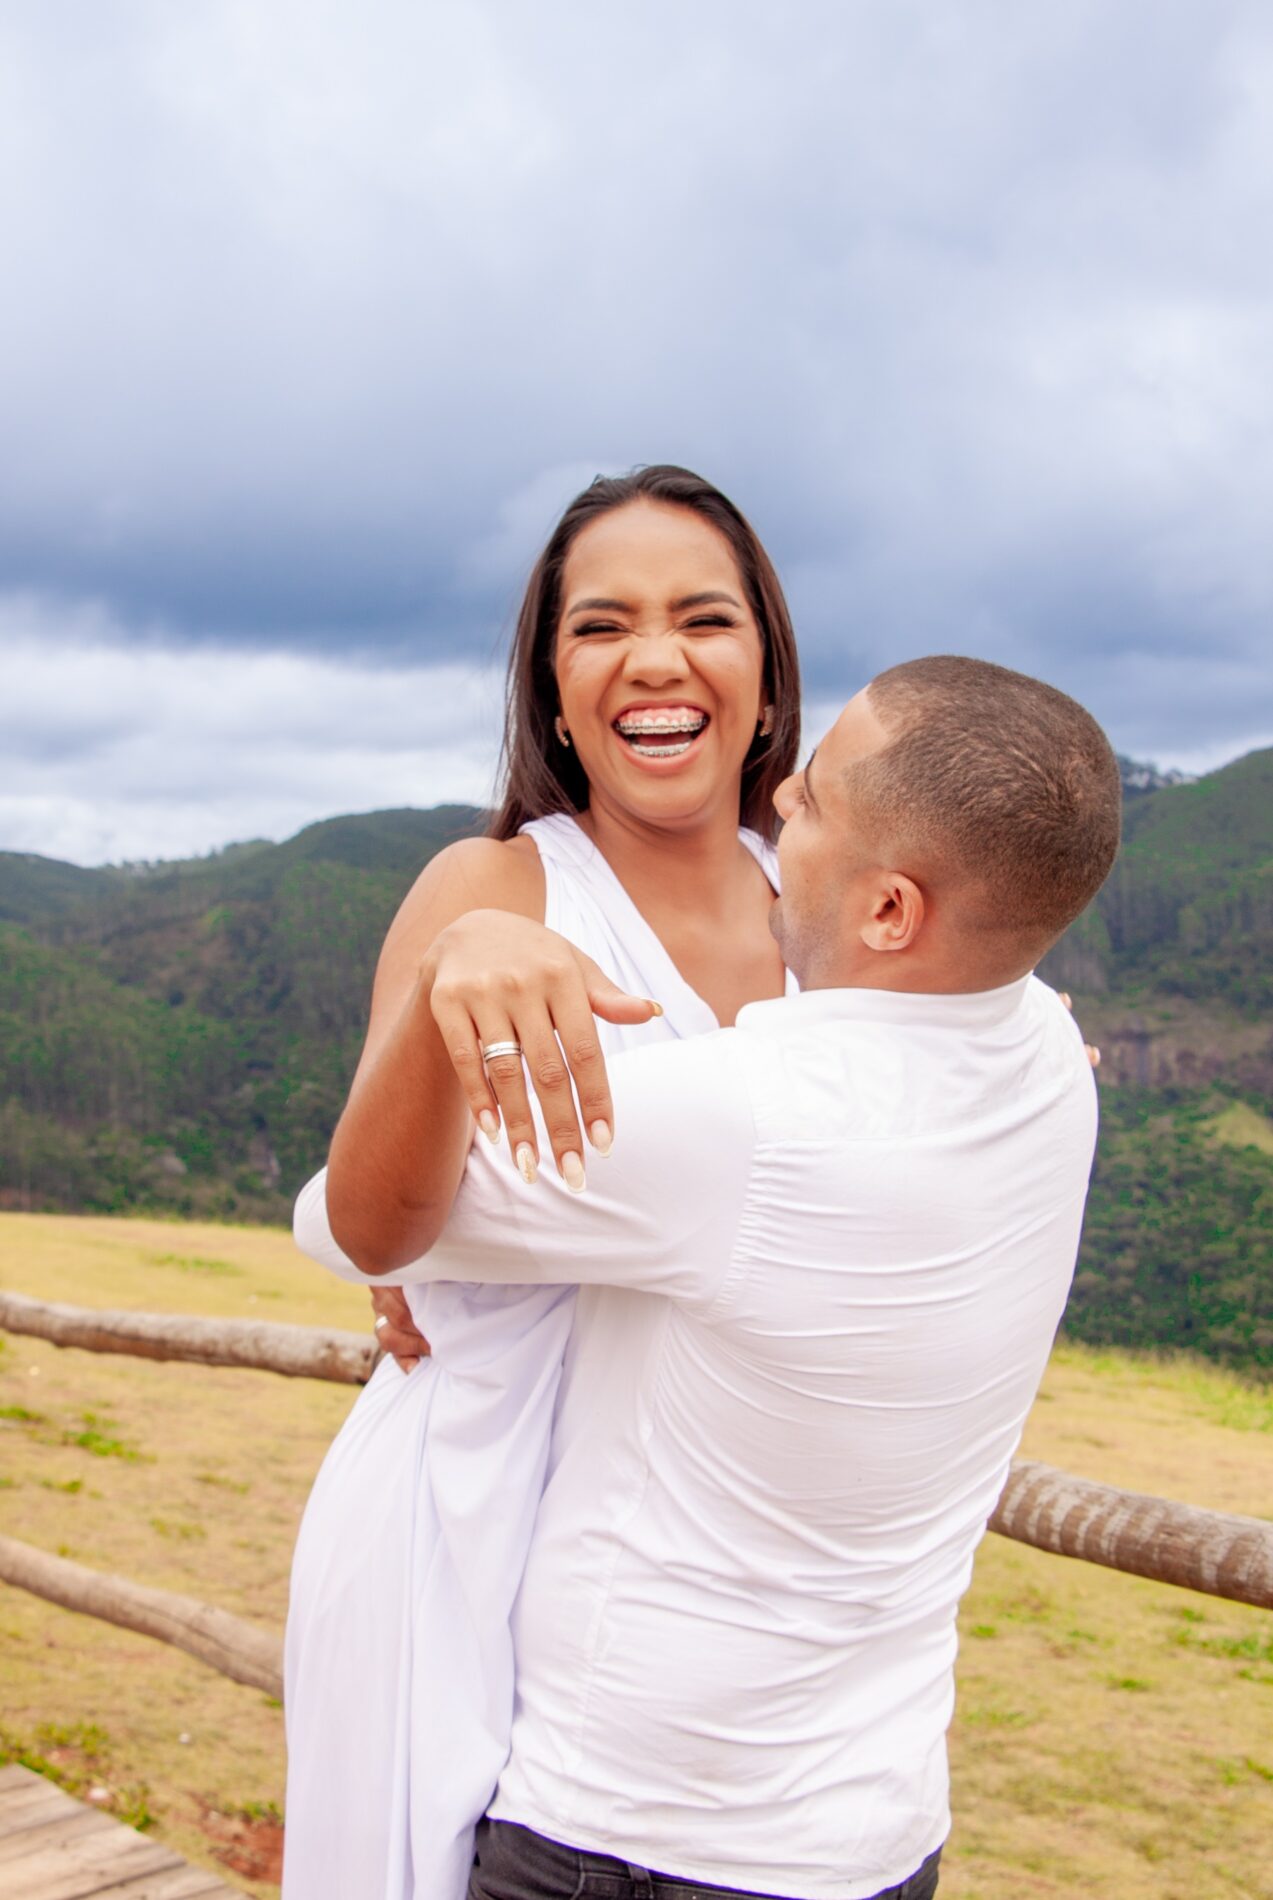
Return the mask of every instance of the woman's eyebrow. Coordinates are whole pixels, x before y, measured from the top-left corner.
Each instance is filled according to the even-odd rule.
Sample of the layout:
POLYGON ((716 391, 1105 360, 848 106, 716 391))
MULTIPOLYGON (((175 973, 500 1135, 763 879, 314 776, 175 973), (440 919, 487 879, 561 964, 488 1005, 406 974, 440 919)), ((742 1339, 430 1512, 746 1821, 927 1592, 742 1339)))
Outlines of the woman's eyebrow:
POLYGON ((707 590, 682 597, 672 602, 671 606, 673 611, 682 611, 692 607, 718 602, 726 602, 742 612, 742 604, 731 594, 722 590, 707 590))
POLYGON ((631 603, 617 599, 604 597, 590 597, 578 601, 568 608, 567 613, 571 615, 585 611, 598 611, 633 612, 631 603))
MULTIPOLYGON (((707 590, 680 597, 670 603, 671 610, 678 612, 694 607, 719 602, 727 603, 742 611, 742 605, 732 594, 722 590, 707 590)), ((587 611, 635 612, 633 604, 616 598, 602 597, 588 597, 572 604, 567 610, 568 616, 587 611)))

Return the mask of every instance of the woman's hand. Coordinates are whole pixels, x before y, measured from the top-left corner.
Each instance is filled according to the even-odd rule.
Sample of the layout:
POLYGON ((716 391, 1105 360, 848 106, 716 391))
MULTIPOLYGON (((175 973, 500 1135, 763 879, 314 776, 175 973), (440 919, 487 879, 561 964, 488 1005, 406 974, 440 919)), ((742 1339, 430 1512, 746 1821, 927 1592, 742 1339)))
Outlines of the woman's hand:
POLYGON ((501 1112, 513 1159, 527 1181, 534 1181, 539 1154, 526 1084, 527 1071, 540 1102, 558 1169, 569 1186, 579 1192, 584 1184, 582 1120, 592 1146, 602 1155, 609 1153, 614 1127, 612 1103, 594 1015, 615 1023, 642 1024, 662 1013, 658 1003, 623 992, 593 961, 556 932, 509 911, 482 909, 468 912, 439 933, 426 956, 422 972, 433 1015, 473 1116, 490 1140, 498 1141, 501 1112), (494 1043, 515 1043, 523 1052, 483 1060, 481 1049, 494 1043))
POLYGON ((411 1372, 422 1358, 430 1355, 429 1343, 416 1327, 404 1292, 398 1287, 375 1288, 371 1293, 372 1305, 376 1315, 375 1326, 377 1342, 381 1350, 392 1356, 403 1374, 411 1372))
MULTIPOLYGON (((1101 1053, 1099 1048, 1085 1041, 1084 1046, 1090 1065, 1094 1069, 1099 1067, 1101 1060, 1101 1053)), ((1059 999, 1068 1012, 1073 1013, 1072 997, 1066 992, 1058 992, 1059 999)))

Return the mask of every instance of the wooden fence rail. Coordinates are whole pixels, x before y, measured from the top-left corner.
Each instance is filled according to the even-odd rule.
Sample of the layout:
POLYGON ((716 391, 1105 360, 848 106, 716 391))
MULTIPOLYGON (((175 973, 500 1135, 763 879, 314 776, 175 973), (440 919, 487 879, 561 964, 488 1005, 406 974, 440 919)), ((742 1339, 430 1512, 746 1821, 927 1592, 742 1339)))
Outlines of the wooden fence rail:
POLYGON ((277 1635, 232 1614, 194 1599, 110 1575, 40 1550, 11 1537, 0 1535, 0 1579, 60 1606, 150 1636, 184 1650, 223 1675, 276 1696, 282 1697, 282 1641, 277 1635))
MULTIPOLYGON (((1206 1510, 1159 1497, 1120 1490, 1033 1461, 1016 1461, 989 1525, 990 1530, 1035 1548, 1261 1608, 1273 1609, 1273 1522, 1206 1510)), ((220 1366, 246 1367, 349 1384, 365 1384, 380 1356, 371 1336, 289 1325, 76 1308, 0 1291, 0 1328, 66 1347, 220 1366)), ((282 1695, 281 1640, 265 1629, 198 1601, 93 1570, 7 1537, 0 1537, 0 1579, 53 1602, 176 1645, 232 1679, 282 1695)))
POLYGON ((1129 1574, 1273 1610, 1273 1522, 1201 1509, 1187 1504, 1097 1483, 1040 1463, 1018 1460, 1013 1465, 988 1529, 1038 1549, 1102 1565, 1129 1574))
POLYGON ((372 1335, 277 1323, 94 1309, 41 1301, 0 1289, 0 1330, 40 1338, 57 1346, 219 1366, 266 1370, 290 1377, 306 1377, 360 1386, 369 1380, 380 1355, 372 1335))

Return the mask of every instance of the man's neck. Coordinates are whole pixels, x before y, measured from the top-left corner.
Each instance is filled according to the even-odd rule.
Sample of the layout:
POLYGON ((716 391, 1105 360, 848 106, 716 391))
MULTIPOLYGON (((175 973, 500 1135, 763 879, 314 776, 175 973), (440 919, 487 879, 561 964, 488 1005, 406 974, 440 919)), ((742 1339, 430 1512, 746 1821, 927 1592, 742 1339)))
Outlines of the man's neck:
POLYGON ((948 960, 907 958, 906 954, 880 954, 863 956, 842 956, 819 960, 818 966, 807 973, 796 971, 802 992, 841 988, 878 990, 902 994, 943 995, 973 995, 1002 988, 1029 974, 1032 965, 971 968, 966 961, 954 967, 948 960))

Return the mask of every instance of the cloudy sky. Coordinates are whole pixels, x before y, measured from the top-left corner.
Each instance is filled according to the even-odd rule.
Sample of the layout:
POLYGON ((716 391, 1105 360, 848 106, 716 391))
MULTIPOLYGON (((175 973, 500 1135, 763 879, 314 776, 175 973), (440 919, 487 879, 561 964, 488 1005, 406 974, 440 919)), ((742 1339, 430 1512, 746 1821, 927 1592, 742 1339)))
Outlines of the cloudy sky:
POLYGON ((564 502, 597 471, 682 460, 718 481, 755 521, 788 585, 807 669, 811 728, 881 664, 926 650, 970 651, 1038 672, 1082 697, 1132 755, 1202 770, 1273 739, 1273 8, 1252 0, 649 0, 625 10, 569 1, 112 0, 0 3, 0 846, 89 862, 188 854, 343 811, 487 796, 498 730, 499 658, 528 564, 564 502))

